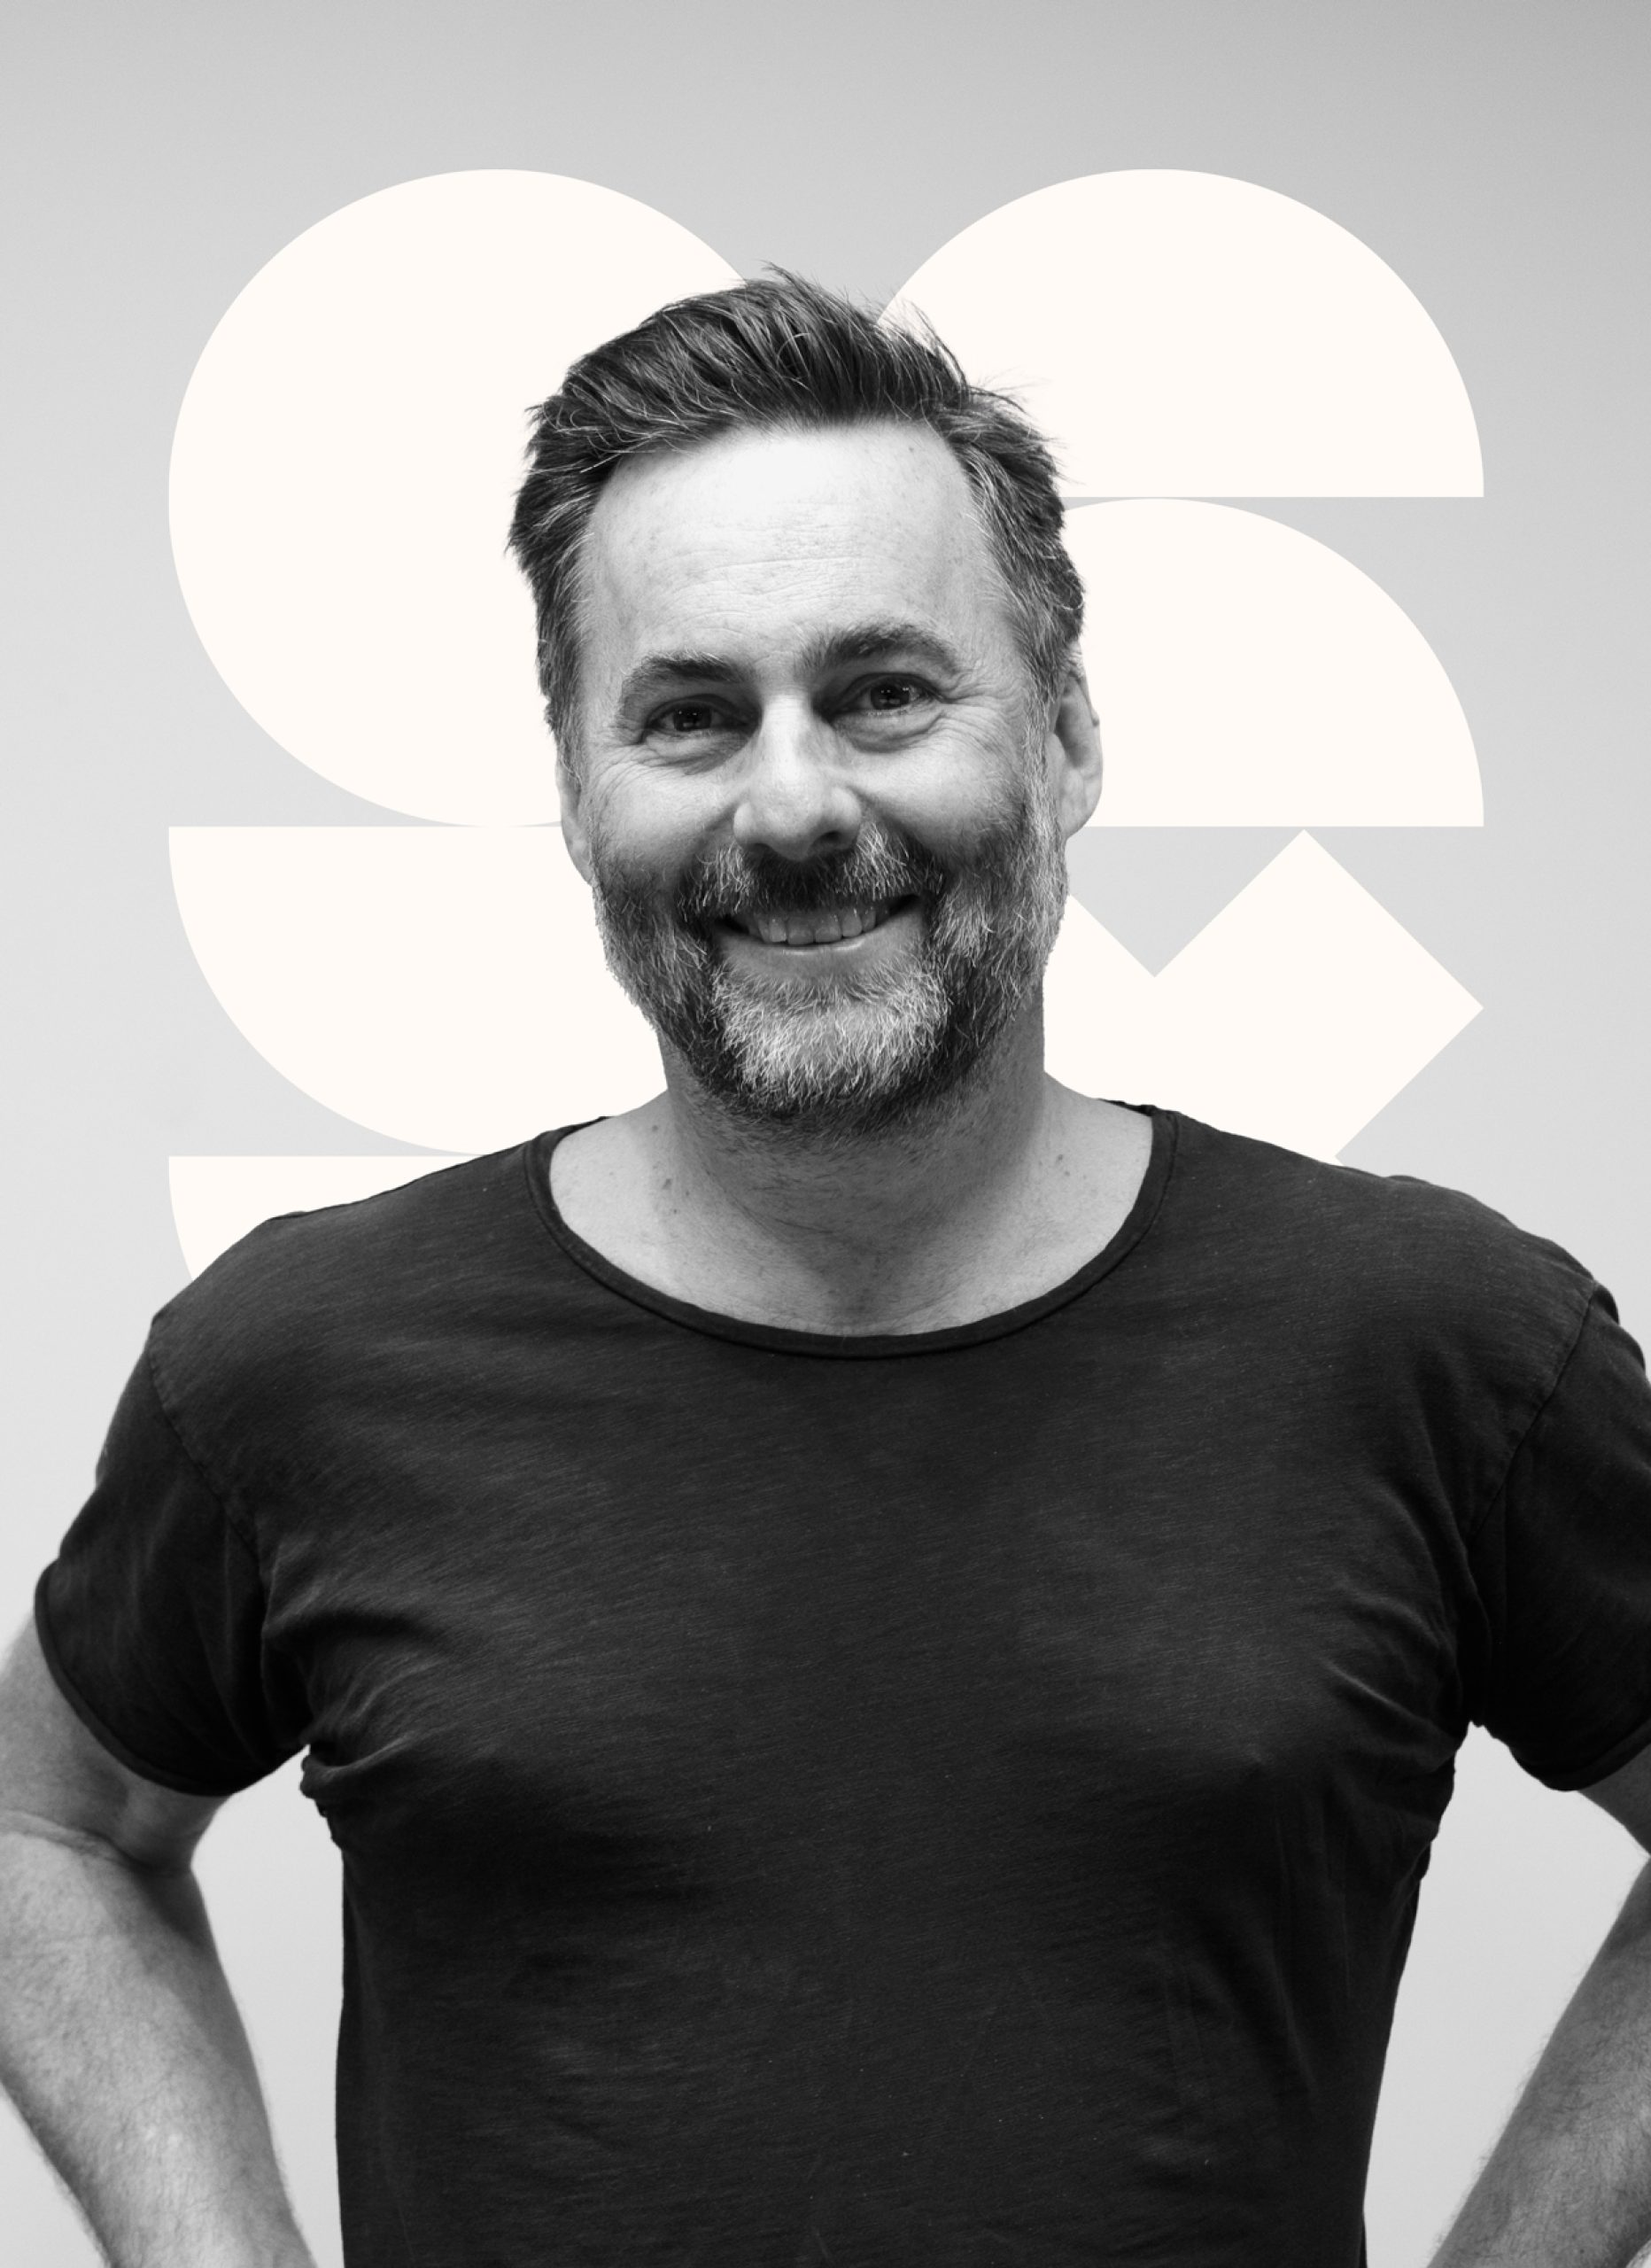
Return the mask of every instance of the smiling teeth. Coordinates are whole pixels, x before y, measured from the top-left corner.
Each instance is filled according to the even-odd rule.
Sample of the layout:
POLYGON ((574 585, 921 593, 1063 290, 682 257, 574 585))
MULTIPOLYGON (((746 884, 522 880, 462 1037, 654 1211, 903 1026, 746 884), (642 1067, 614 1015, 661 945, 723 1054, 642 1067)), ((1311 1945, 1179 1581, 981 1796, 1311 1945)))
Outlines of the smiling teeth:
POLYGON ((885 901, 787 916, 760 914, 752 916, 750 925, 764 942, 773 945, 798 946, 838 942, 844 938, 857 936, 875 928, 886 917, 888 908, 885 901))

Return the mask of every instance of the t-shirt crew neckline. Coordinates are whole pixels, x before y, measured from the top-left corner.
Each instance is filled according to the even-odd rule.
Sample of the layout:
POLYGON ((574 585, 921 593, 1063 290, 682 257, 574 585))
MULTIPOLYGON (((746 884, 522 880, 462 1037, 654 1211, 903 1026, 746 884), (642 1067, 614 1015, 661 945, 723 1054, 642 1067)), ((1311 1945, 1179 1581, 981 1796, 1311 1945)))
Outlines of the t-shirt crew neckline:
POLYGON ((531 1200, 554 1239, 577 1267, 615 1293, 672 1322, 709 1336, 774 1352, 841 1359, 903 1357, 942 1352, 1000 1338, 1027 1327, 1089 1291, 1128 1257, 1152 1226, 1167 1192, 1179 1146, 1180 1121, 1176 1113, 1145 1105, 1137 1106, 1151 1122, 1151 1144, 1147 1168, 1129 1210, 1112 1237, 1073 1275, 1031 1300, 961 1324, 913 1333, 828 1333, 765 1324, 699 1307, 644 1283, 616 1266, 573 1231, 558 1210, 551 1188, 551 1161, 555 1147, 566 1136, 598 1121, 585 1121, 541 1133, 525 1145, 522 1153, 531 1200))

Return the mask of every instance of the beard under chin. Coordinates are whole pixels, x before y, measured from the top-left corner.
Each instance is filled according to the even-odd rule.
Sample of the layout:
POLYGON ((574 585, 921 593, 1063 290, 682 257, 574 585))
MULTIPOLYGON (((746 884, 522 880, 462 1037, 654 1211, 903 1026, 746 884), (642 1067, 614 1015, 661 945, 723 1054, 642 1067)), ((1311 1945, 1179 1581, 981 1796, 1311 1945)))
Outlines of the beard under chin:
POLYGON ((957 1093, 1038 986, 1064 913, 1066 888, 1064 842, 1048 802, 1027 791, 1012 819, 968 864, 951 866, 870 825, 849 850, 804 866, 729 846, 687 873, 671 900, 593 843, 593 899, 605 955, 617 980, 708 1096, 749 1124, 793 1127, 821 1138, 897 1130, 957 1093), (850 966, 832 983, 739 974, 717 946, 716 926, 731 915, 787 914, 890 899, 912 901, 921 921, 917 946, 891 965, 861 973, 850 966))

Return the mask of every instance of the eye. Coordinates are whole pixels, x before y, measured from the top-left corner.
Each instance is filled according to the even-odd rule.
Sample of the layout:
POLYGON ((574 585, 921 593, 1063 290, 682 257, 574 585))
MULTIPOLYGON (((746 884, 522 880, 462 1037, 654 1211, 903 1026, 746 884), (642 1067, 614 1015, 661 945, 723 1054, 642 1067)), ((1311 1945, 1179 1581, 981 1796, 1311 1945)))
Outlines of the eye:
POLYGON ((900 718, 910 716, 932 703, 934 696, 930 688, 919 680, 903 677, 883 677, 857 688, 846 706, 865 716, 900 718))
POLYGON ((724 726, 726 720, 716 704, 703 701, 684 701, 670 704, 654 717, 647 729, 668 738, 686 738, 702 735, 724 726))

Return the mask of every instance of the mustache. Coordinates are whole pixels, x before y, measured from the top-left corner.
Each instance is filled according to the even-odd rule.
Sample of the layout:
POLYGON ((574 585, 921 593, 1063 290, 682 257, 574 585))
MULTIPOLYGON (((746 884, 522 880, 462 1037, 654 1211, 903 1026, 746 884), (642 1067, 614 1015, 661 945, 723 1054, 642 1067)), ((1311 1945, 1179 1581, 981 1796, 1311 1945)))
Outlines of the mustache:
POLYGON ((689 871, 680 881, 675 908, 679 923, 703 935, 718 920, 819 913, 832 907, 914 897, 930 905, 940 898, 955 877, 935 856, 883 833, 864 831, 850 848, 801 865, 764 850, 751 852, 727 844, 689 871))

